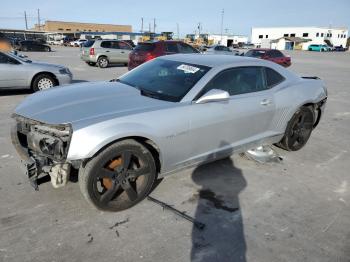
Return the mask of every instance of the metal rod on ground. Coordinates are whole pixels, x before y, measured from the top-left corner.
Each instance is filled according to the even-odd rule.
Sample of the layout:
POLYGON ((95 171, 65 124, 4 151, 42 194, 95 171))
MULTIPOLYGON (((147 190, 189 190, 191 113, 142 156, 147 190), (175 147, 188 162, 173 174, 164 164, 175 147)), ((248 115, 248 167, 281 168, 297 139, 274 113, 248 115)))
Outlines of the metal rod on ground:
POLYGON ((165 209, 167 209, 173 212, 179 216, 193 223, 195 227, 201 230, 202 230, 205 228, 205 224, 202 223, 197 221, 193 218, 189 216, 183 212, 180 211, 165 203, 150 196, 148 196, 147 199, 159 205, 165 209))

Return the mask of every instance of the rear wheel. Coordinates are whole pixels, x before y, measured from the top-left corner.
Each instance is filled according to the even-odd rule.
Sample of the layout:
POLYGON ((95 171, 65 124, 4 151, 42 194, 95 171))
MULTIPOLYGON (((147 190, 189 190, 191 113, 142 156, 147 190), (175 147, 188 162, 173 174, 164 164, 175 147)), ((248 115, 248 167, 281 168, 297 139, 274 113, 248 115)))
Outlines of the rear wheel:
POLYGON ((51 48, 49 47, 45 47, 45 51, 48 52, 52 51, 51 50, 51 48))
POLYGON ((86 166, 79 170, 79 182, 81 191, 87 201, 100 210, 111 211, 120 211, 131 207, 141 201, 148 195, 157 176, 155 162, 152 155, 148 149, 141 144, 133 140, 125 140, 116 143, 108 147, 87 163, 86 166))
POLYGON ((50 75, 46 74, 41 74, 37 76, 36 76, 33 82, 32 87, 33 91, 39 91, 51 88, 57 85, 57 83, 54 78, 50 75))
POLYGON ((108 66, 109 62, 107 58, 108 57, 103 56, 101 57, 99 57, 97 63, 100 68, 106 68, 108 66))
POLYGON ((281 141, 278 145, 282 148, 289 151, 296 151, 302 148, 307 142, 311 134, 313 128, 314 120, 314 114, 312 110, 308 107, 303 106, 297 111, 289 122, 287 126, 285 134, 281 141))

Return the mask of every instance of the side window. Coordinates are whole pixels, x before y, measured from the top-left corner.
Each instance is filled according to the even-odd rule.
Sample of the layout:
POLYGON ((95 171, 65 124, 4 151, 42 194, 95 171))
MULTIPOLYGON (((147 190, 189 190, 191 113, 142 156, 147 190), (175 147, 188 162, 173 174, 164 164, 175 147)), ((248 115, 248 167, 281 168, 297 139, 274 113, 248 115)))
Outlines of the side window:
POLYGON ((189 45, 183 43, 179 43, 178 45, 179 49, 179 52, 182 53, 198 53, 198 51, 194 49, 194 48, 189 45))
POLYGON ((266 79, 266 83, 268 88, 271 88, 277 85, 285 80, 285 78, 273 69, 269 68, 266 67, 265 69, 266 79))
POLYGON ((199 96, 200 96, 212 89, 219 89, 229 92, 230 96, 248 93, 261 91, 267 89, 264 81, 263 68, 261 67, 240 67, 226 70, 221 72, 212 79, 204 88, 201 92, 199 96))
POLYGON ((111 41, 105 41, 101 42, 101 47, 104 48, 111 48, 111 41))
POLYGON ((7 64, 8 62, 8 57, 5 55, 1 53, 0 54, 0 64, 7 64))
POLYGON ((127 43, 123 42, 119 42, 118 45, 119 43, 119 48, 122 49, 127 50, 131 50, 131 48, 127 43))
POLYGON ((0 64, 21 64, 18 61, 4 54, 0 53, 0 64))
POLYGON ((270 56, 273 58, 283 57, 282 53, 280 51, 276 50, 271 50, 270 52, 270 56))
POLYGON ((177 53, 179 52, 178 48, 177 43, 173 42, 173 43, 171 42, 167 42, 166 44, 165 42, 166 52, 171 53, 177 53))

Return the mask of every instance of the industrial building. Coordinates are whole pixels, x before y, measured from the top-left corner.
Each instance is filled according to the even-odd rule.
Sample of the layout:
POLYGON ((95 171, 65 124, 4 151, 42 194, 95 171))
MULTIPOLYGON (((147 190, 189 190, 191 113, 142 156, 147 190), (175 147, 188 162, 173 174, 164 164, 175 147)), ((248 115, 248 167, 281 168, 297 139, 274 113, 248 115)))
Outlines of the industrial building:
POLYGON ((237 45, 240 43, 246 43, 248 42, 248 38, 247 36, 237 35, 231 35, 223 34, 225 35, 217 34, 208 34, 207 36, 209 41, 213 43, 214 44, 220 44, 229 47, 233 45, 237 45))
POLYGON ((132 25, 121 25, 105 24, 89 23, 73 22, 57 21, 53 21, 47 20, 44 25, 40 25, 36 24, 34 30, 38 31, 51 32, 79 33, 80 32, 132 32, 132 25))
POLYGON ((255 46, 265 48, 271 48, 281 50, 308 50, 308 46, 312 44, 325 44, 331 46, 341 46, 346 47, 348 35, 348 28, 316 27, 269 27, 267 28, 252 28, 251 35, 251 41, 255 46))

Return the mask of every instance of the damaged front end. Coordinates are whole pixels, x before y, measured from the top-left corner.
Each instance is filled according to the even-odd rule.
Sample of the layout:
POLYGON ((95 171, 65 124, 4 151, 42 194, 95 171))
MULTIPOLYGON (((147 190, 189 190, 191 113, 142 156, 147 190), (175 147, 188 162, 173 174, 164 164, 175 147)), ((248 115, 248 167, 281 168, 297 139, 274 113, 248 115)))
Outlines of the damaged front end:
POLYGON ((70 125, 50 125, 29 119, 16 115, 12 116, 16 121, 11 131, 11 136, 12 142, 18 153, 25 163, 26 171, 31 184, 38 191, 38 178, 42 175, 50 175, 52 185, 56 188, 65 186, 69 178, 71 166, 66 160, 72 133, 72 129, 70 125))

